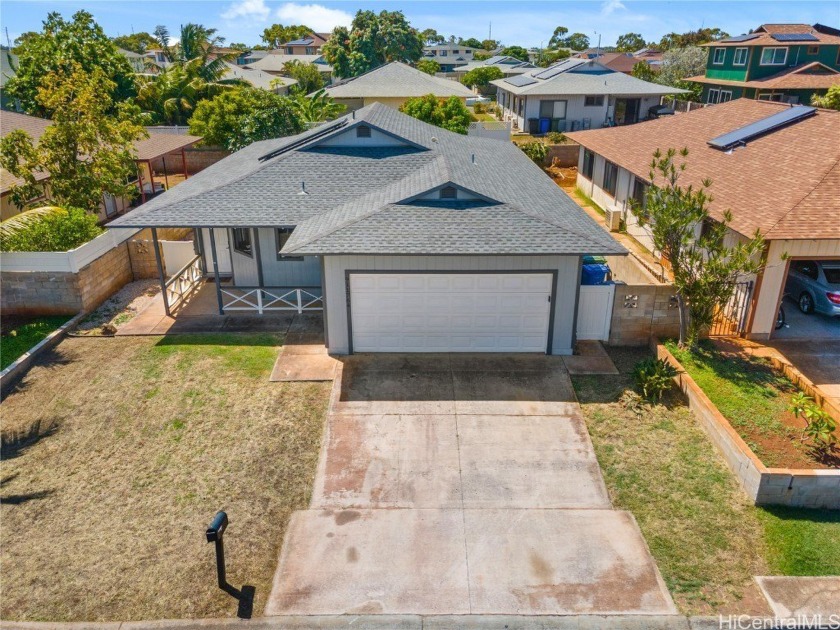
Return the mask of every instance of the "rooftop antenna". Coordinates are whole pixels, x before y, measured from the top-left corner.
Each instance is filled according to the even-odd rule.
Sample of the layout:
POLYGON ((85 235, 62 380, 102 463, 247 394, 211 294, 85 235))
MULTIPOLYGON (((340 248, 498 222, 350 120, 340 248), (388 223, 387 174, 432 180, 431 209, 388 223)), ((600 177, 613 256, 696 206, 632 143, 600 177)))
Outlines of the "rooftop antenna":
POLYGON ((301 190, 296 194, 301 195, 309 195, 305 188, 305 181, 301 181, 301 190))
POLYGON ((10 48, 11 48, 11 41, 9 35, 8 27, 5 27, 5 31, 7 42, 7 47, 10 48))
POLYGON ((488 40, 492 40, 492 21, 490 21, 489 24, 488 36, 488 40))
POLYGON ((474 164, 476 163, 476 158, 474 152, 471 156, 471 163, 474 164))

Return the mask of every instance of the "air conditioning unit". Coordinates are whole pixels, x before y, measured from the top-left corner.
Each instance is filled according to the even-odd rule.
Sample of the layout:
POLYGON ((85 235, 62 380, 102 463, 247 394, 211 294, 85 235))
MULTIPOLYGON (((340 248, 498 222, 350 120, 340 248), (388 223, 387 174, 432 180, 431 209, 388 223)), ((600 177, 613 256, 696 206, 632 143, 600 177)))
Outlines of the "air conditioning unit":
POLYGON ((620 225, 622 217, 622 213, 621 210, 617 210, 607 209, 605 217, 607 226, 610 232, 618 232, 620 229, 620 225))

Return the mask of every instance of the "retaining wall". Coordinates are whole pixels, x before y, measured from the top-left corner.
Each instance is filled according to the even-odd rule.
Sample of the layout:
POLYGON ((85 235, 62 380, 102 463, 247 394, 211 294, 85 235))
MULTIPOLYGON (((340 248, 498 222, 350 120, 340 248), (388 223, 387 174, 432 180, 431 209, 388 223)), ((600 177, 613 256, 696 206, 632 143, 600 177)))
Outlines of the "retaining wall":
POLYGON ((560 167, 570 167, 578 165, 579 153, 580 145, 574 142, 570 142, 566 144, 551 145, 547 147, 547 154, 544 163, 547 166, 553 165, 555 159, 557 160, 556 165, 560 167))
POLYGON ((832 469, 813 470, 766 468, 702 390, 686 372, 673 355, 655 339, 651 339, 651 345, 658 357, 664 359, 681 371, 674 379, 688 399, 690 408, 738 480, 743 490, 756 505, 781 505, 795 507, 840 509, 840 470, 832 469))

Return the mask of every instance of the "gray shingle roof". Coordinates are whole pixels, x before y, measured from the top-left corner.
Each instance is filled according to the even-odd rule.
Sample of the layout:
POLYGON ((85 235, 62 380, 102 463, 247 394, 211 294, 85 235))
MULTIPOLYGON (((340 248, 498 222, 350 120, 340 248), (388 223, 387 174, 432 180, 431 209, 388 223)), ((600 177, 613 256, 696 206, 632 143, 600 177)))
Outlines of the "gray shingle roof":
POLYGON ((490 83, 516 95, 617 95, 638 96, 684 93, 688 91, 645 81, 623 73, 614 71, 600 64, 595 60, 577 59, 573 58, 561 61, 547 68, 538 68, 520 75, 533 78, 534 82, 518 85, 506 79, 495 80, 490 83))
POLYGON ((277 53, 271 53, 253 62, 248 64, 248 67, 268 72, 282 72, 286 63, 293 61, 299 61, 304 64, 309 63, 314 64, 320 72, 332 72, 332 67, 325 63, 322 55, 292 55, 277 53))
POLYGON ((289 254, 358 253, 435 254, 622 254, 625 250, 581 210, 550 178, 512 143, 460 135, 424 123, 377 102, 328 126, 316 128, 298 136, 255 143, 202 171, 185 182, 110 224, 115 227, 182 226, 218 227, 231 226, 256 227, 297 226, 283 250, 289 254), (326 147, 323 142, 362 123, 406 142, 403 146, 355 147, 326 147), (416 200, 449 183, 487 199, 477 202, 416 200), (260 157, 287 148, 285 152, 263 161, 260 157))
POLYGON ((475 96, 471 90, 457 81, 436 77, 420 71, 400 62, 392 62, 381 66, 355 78, 345 80, 327 87, 327 94, 334 98, 360 98, 387 97, 394 98, 423 96, 430 94, 440 97, 448 97, 452 96, 467 97, 475 96))
POLYGON ((459 72, 468 72, 475 69, 485 67, 497 67, 507 74, 520 74, 536 68, 534 64, 529 62, 525 62, 513 57, 507 56, 500 56, 496 55, 485 60, 475 60, 463 65, 454 67, 452 71, 459 72))

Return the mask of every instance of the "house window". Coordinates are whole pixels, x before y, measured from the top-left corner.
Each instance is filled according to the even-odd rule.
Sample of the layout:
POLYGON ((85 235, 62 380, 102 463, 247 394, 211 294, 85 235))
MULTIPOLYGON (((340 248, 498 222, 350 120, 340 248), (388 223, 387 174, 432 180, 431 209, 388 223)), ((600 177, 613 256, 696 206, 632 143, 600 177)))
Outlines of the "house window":
POLYGON ((765 47, 762 51, 760 63, 761 66, 769 65, 771 66, 776 65, 785 65, 788 49, 785 47, 779 47, 773 48, 769 47, 765 47))
POLYGON ((736 48, 734 55, 733 65, 737 66, 741 66, 746 65, 748 54, 748 48, 736 48))
POLYGON ((445 50, 441 50, 440 49, 439 54, 442 57, 446 57, 447 55, 447 51, 445 50))
POLYGON ((708 89, 707 98, 707 104, 713 104, 718 103, 720 98, 720 89, 716 88, 708 89))
POLYGON ((819 275, 817 265, 812 261, 808 261, 803 260, 799 261, 794 261, 793 266, 795 271, 817 281, 819 275))
POLYGON ((288 55, 292 55, 294 54, 293 47, 290 46, 286 48, 286 52, 288 55))
POLYGON ((291 228, 278 228, 275 230, 276 242, 276 254, 277 260, 290 261, 303 261, 303 256, 285 256, 280 253, 293 232, 294 228, 290 227, 291 228))
POLYGON ((720 65, 724 63, 725 53, 726 48, 715 48, 713 55, 713 65, 720 65))
POLYGON ((566 111, 567 101, 563 100, 554 101, 542 100, 540 102, 539 115, 540 118, 545 118, 566 119, 566 111))
POLYGON ((459 49, 453 49, 453 54, 459 54, 459 49))
POLYGON ((251 230, 248 228, 233 228, 233 235, 234 251, 249 257, 253 257, 251 230))
POLYGON ((645 208, 646 204, 646 195, 648 186, 644 182, 637 178, 634 180, 634 186, 632 196, 632 198, 635 203, 635 207, 641 208, 645 208))
POLYGON ((465 49, 464 53, 466 54, 470 54, 472 53, 471 49, 465 49))
POLYGON ((840 65, 840 48, 838 48, 838 50, 837 57, 835 61, 835 65, 840 65))
POLYGON ((598 96, 586 96, 584 106, 589 107, 597 106, 599 107, 603 106, 604 102, 604 98, 603 94, 598 96))
POLYGON ((810 55, 817 55, 819 52, 819 47, 817 46, 808 46, 807 49, 807 54, 810 55))
POLYGON ((371 138, 371 127, 364 125, 359 125, 356 130, 356 138, 371 138))
POLYGON ((594 168, 594 158, 595 156, 593 152, 585 148, 583 156, 582 175, 589 180, 592 180, 594 168))
POLYGON ((720 93, 720 97, 719 102, 722 103, 727 102, 732 100, 732 91, 730 90, 721 90, 720 93))
POLYGON ((440 190, 440 199, 457 199, 457 189, 452 186, 446 186, 440 190))
POLYGON ((603 178, 602 189, 610 195, 610 196, 615 197, 617 182, 618 169, 617 165, 609 161, 605 161, 605 165, 603 178))

